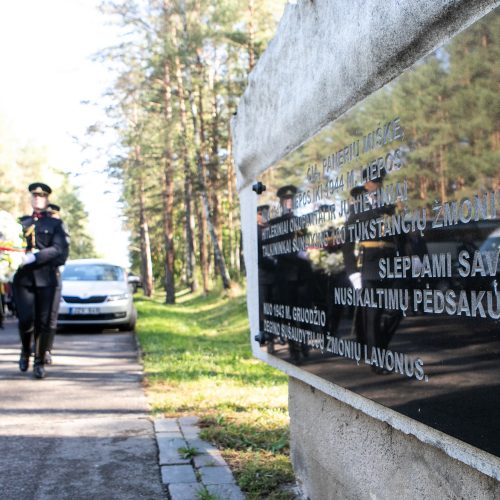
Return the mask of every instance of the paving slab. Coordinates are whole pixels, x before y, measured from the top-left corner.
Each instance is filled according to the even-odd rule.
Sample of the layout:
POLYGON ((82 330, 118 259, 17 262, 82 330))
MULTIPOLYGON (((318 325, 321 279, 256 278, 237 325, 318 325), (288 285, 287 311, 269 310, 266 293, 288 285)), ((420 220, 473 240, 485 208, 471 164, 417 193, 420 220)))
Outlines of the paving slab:
POLYGON ((180 432, 179 426, 177 422, 177 419, 173 418, 157 418, 154 420, 155 430, 157 432, 180 432))
POLYGON ((178 420, 181 427, 186 426, 190 426, 197 425, 199 421, 199 417, 197 416, 184 416, 179 418, 178 420))
POLYGON ((197 479, 193 467, 189 464, 187 465, 169 465, 161 467, 162 478, 163 484, 180 483, 196 483, 197 479))
POLYGON ((219 452, 209 452, 211 453, 202 454, 194 456, 193 460, 195 467, 200 468, 200 467, 219 466, 227 466, 227 463, 219 452))
POLYGON ((216 499, 225 500, 245 500, 245 497, 237 485, 233 484, 224 484, 222 485, 207 485, 207 489, 216 499))
MULTIPOLYGON (((239 487, 235 483, 232 473, 220 452, 214 445, 197 437, 190 438, 186 437, 187 445, 196 449, 200 453, 193 457, 189 464, 182 465, 177 469, 172 466, 162 466, 162 475, 164 483, 168 484, 169 492, 172 500, 195 500, 199 498, 199 494, 206 489, 216 500, 241 500, 245 498, 239 487), (173 481, 192 481, 194 476, 195 483, 177 483, 173 481)), ((197 436, 199 432, 198 417, 180 417, 177 422, 185 435, 191 432, 197 436)), ((161 450, 162 446, 173 441, 171 432, 156 432, 159 443, 163 441, 163 445, 159 444, 161 450)), ((170 421, 169 428, 175 428, 170 421)), ((157 425, 157 429, 163 428, 157 425)), ((172 445, 167 445, 172 449, 172 445)))
POLYGON ((201 439, 197 438, 186 438, 187 443, 190 447, 194 448, 200 453, 216 452, 218 451, 216 447, 210 443, 201 439))
POLYGON ((182 429, 183 436, 187 439, 197 439, 199 438, 200 430, 198 427, 194 426, 184 426, 182 429))
POLYGON ((45 500, 80 498, 104 498, 111 500, 164 499, 167 493, 162 483, 153 424, 148 415, 148 408, 142 385, 142 368, 139 363, 134 334, 127 332, 57 334, 55 341, 54 366, 47 366, 47 379, 34 380, 31 366, 29 372, 21 373, 18 368, 19 344, 16 324, 8 318, 5 330, 0 330, 0 494, 2 500, 20 499, 45 500))
POLYGON ((161 437, 164 439, 170 439, 175 438, 179 439, 184 440, 184 437, 180 430, 176 431, 168 432, 157 432, 156 435, 161 437))
POLYGON ((168 490, 170 495, 171 500, 195 500, 199 498, 198 493, 204 490, 203 484, 197 483, 198 484, 191 483, 181 483, 177 484, 172 484, 168 486, 168 490))
POLYGON ((187 443, 184 439, 170 436, 163 434, 157 434, 157 440, 159 451, 159 461, 160 465, 175 464, 187 464, 191 461, 180 456, 178 449, 187 447, 187 443))
POLYGON ((206 485, 217 484, 225 484, 234 483, 235 481, 231 471, 228 466, 211 466, 207 467, 200 467, 199 470, 201 477, 202 482, 206 485))

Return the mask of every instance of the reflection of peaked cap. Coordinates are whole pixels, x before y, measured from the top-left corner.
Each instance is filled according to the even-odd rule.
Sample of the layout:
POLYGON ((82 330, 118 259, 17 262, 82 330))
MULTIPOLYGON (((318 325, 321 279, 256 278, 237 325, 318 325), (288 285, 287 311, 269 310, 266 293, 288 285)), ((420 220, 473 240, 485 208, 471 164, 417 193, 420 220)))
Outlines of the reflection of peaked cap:
POLYGON ((32 183, 28 186, 28 190, 33 194, 43 194, 48 195, 52 193, 52 189, 46 184, 39 182, 34 182, 36 183, 32 183))
POLYGON ((263 204, 265 205, 261 205, 257 206, 257 211, 263 211, 268 210, 270 206, 267 204, 263 204))
POLYGON ((292 197, 297 193, 297 189, 296 186, 292 185, 286 185, 279 188, 276 195, 280 198, 285 198, 292 197))
POLYGON ((368 179, 370 180, 365 180, 364 183, 365 184, 370 181, 373 182, 378 183, 382 183, 387 174, 385 167, 382 167, 378 176, 374 178, 368 179))
POLYGON ((47 209, 53 212, 60 212, 61 208, 59 205, 53 203, 49 203, 51 204, 48 204, 47 209))
POLYGON ((366 191, 363 185, 359 185, 354 187, 353 187, 350 192, 350 195, 354 197, 355 197, 361 194, 366 191))
POLYGON ((384 179, 387 174, 385 168, 382 168, 378 177, 371 179, 372 182, 380 183, 383 182, 384 179))

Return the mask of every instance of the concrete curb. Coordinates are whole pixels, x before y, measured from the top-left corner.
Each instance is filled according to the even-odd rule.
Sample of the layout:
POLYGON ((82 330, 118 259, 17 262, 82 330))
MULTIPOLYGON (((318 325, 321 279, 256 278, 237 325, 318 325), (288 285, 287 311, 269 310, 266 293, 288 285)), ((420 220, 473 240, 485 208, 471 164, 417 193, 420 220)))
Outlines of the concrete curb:
POLYGON ((230 469, 217 448, 205 441, 199 438, 198 417, 191 416, 176 418, 160 418, 154 419, 154 427, 159 453, 159 462, 161 470, 163 484, 167 486, 169 495, 171 500, 196 500, 203 491, 208 491, 215 499, 228 500, 244 500, 245 497, 236 483, 230 469), (179 448, 193 448, 198 453, 189 459, 182 457, 179 453, 179 448))

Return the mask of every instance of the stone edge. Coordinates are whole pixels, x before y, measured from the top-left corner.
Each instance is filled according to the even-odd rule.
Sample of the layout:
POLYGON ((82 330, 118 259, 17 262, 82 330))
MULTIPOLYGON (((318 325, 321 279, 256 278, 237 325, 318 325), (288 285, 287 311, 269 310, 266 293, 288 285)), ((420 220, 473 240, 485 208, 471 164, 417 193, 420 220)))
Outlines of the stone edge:
MULTIPOLYGON (((200 480, 196 483, 171 483, 174 484, 195 484, 208 491, 211 488, 220 486, 223 487, 231 485, 239 491, 241 498, 246 498, 237 484, 233 474, 227 463, 217 450, 221 462, 216 465, 206 465, 198 467, 195 466, 193 459, 190 460, 189 464, 193 470, 196 477, 200 477, 200 480), (202 479, 200 472, 201 469, 210 468, 214 468, 217 467, 225 468, 232 477, 232 482, 214 483, 205 484, 202 479)), ((158 430, 158 423, 165 420, 175 421, 179 431, 182 435, 184 440, 189 445, 191 441, 203 441, 199 438, 185 437, 185 428, 191 430, 194 428, 200 429, 197 425, 198 417, 190 417, 192 420, 184 425, 179 421, 186 417, 182 417, 178 419, 176 418, 171 419, 165 418, 153 418, 151 419, 158 451, 158 461, 161 473, 163 467, 174 466, 178 464, 166 465, 161 465, 159 458, 159 451, 158 434, 169 434, 169 432, 158 430)), ((207 442, 204 442, 207 450, 216 449, 214 446, 207 442)), ((170 483, 164 483, 162 478, 161 478, 163 486, 168 489, 170 483)), ((171 431, 174 435, 177 431, 171 431)))

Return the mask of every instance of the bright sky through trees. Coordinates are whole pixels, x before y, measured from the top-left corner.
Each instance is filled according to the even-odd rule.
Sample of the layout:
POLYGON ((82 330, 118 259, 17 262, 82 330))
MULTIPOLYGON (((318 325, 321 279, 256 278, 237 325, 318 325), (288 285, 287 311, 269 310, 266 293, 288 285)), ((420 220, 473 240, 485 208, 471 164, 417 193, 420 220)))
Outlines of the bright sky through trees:
POLYGON ((117 203, 118 191, 103 172, 108 158, 93 158, 90 164, 81 165, 91 154, 83 151, 72 137, 84 138, 85 129, 101 118, 99 106, 85 105, 81 101, 96 102, 111 82, 109 74, 103 66, 90 60, 92 54, 117 42, 112 27, 106 26, 104 17, 96 8, 99 0, 23 0, 22 2, 0 1, 0 115, 6 117, 20 141, 30 140, 38 144, 47 146, 52 165, 78 175, 76 181, 81 187, 81 197, 90 218, 90 231, 94 237, 97 251, 105 257, 127 264, 127 234, 122 230, 117 203))

